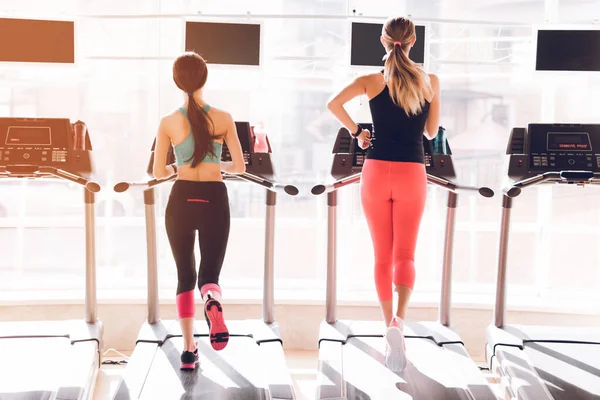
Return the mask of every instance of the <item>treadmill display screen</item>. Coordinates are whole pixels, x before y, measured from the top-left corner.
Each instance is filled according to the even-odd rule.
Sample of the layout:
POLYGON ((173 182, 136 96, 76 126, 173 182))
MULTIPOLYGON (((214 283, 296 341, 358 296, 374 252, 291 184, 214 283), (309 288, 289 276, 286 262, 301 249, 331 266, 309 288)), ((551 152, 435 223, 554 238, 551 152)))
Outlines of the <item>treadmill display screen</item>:
POLYGON ((51 131, 50 127, 36 126, 29 127, 23 126, 10 126, 6 136, 6 145, 43 145, 47 146, 51 145, 51 131))
POLYGON ((548 132, 548 140, 547 151, 584 151, 588 152, 592 151, 589 134, 585 132, 574 132, 570 133, 562 132, 548 132))

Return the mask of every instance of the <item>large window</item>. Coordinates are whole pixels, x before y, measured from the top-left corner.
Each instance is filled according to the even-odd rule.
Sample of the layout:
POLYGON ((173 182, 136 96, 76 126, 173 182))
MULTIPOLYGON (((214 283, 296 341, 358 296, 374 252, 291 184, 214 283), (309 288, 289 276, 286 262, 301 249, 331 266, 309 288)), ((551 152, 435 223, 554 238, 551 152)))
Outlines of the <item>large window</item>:
MULTIPOLYGON (((447 129, 461 183, 487 185, 500 194, 506 143, 511 127, 539 121, 599 122, 595 102, 600 86, 598 74, 540 75, 533 73, 534 26, 545 21, 592 23, 593 11, 600 9, 600 1, 561 1, 551 11, 544 1, 465 1, 274 0, 269 2, 160 0, 138 2, 73 0, 4 0, 5 14, 31 18, 30 9, 51 16, 68 15, 76 19, 76 66, 48 66, 0 65, 0 116, 65 117, 86 121, 93 140, 97 180, 104 186, 97 199, 97 245, 99 297, 123 296, 126 291, 145 296, 146 260, 143 196, 139 189, 116 195, 111 189, 116 181, 143 177, 159 117, 180 105, 182 98, 172 81, 171 62, 184 48, 184 26, 187 19, 230 22, 251 20, 261 22, 264 42, 260 68, 210 66, 205 96, 211 104, 229 110, 237 120, 263 121, 272 143, 278 179, 297 184, 302 192, 295 199, 279 195, 276 225, 276 287, 280 296, 324 298, 326 259, 326 200, 310 195, 310 186, 328 179, 333 141, 339 126, 324 108, 329 95, 351 79, 370 70, 349 67, 350 18, 381 18, 391 14, 408 14, 428 28, 426 67, 440 76, 443 89, 442 125, 447 129)), ((509 258, 510 301, 547 303, 560 297, 593 298, 600 288, 600 244, 598 196, 593 189, 544 187, 527 191, 515 201, 509 258)), ((43 290, 60 294, 72 289, 82 296, 85 258, 81 188, 61 182, 0 181, 0 292, 5 296, 43 290)), ((481 301, 492 301, 496 270, 500 209, 500 195, 490 200, 463 195, 458 202, 454 281, 456 292, 481 301)), ((233 222, 222 280, 224 287, 243 296, 257 297, 262 287, 265 191, 242 183, 229 184, 233 222)), ((339 286, 341 299, 365 298, 375 300, 372 278, 372 250, 356 186, 340 191, 339 220, 339 286)), ((431 187, 416 256, 417 272, 416 294, 437 299, 440 282, 446 194, 431 187)), ((160 286, 168 294, 176 287, 175 268, 164 230, 164 212, 170 186, 158 189, 157 202, 160 286)), ((347 107, 358 120, 369 121, 368 105, 364 98, 347 107)))

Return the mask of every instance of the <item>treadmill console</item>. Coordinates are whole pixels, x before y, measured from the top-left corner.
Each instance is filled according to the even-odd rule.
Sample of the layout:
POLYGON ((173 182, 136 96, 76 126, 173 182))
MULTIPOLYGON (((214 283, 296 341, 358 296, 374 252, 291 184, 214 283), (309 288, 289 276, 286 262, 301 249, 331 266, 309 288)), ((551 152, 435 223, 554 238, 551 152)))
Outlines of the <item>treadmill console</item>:
MULTIPOLYGON (((366 158, 367 151, 360 148, 357 140, 353 138, 345 128, 341 128, 338 132, 333 150, 334 157, 331 170, 332 176, 336 179, 340 179, 361 172, 366 158)), ((430 140, 423 135, 423 143, 426 169, 427 173, 436 176, 447 178, 455 178, 455 172, 451 156, 452 154, 448 143, 444 135, 439 134, 434 140, 430 140), (445 143, 438 143, 441 141, 445 143)), ((363 128, 372 131, 372 124, 366 123, 359 123, 363 128)), ((440 127, 440 133, 444 129, 440 127)))
MULTIPOLYGON (((275 176, 272 160, 271 152, 272 152, 270 143, 267 137, 268 153, 256 153, 254 150, 255 139, 252 128, 248 122, 242 122, 236 121, 235 123, 238 136, 240 143, 247 172, 269 179, 271 179, 275 176)), ((221 162, 232 162, 232 157, 225 141, 223 144, 221 162)), ((153 176, 153 163, 156 140, 154 140, 151 149, 151 155, 147 169, 148 176, 153 176)), ((176 162, 172 145, 170 145, 167 157, 167 166, 176 162)))
POLYGON ((40 167, 53 167, 81 176, 89 175, 92 171, 91 151, 92 147, 85 123, 78 121, 71 125, 70 119, 58 118, 0 118, 0 166, 10 169, 14 172, 12 177, 22 177, 30 175, 40 167))
POLYGON ((600 172, 600 124, 529 124, 527 128, 513 128, 510 137, 507 149, 507 153, 510 157, 508 174, 511 179, 520 180, 527 177, 550 172, 573 171, 581 171, 600 172))

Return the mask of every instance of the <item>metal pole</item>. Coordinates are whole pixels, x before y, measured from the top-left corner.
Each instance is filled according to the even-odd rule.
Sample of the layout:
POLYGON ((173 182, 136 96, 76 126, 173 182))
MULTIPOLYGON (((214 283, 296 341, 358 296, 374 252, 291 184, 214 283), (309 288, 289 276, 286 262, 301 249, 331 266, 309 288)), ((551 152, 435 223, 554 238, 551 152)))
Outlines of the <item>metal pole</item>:
POLYGON ((506 303, 507 254, 508 250, 508 243, 510 227, 510 217, 512 206, 512 198, 505 195, 503 197, 501 225, 499 249, 497 280, 496 297, 494 318, 496 327, 501 328, 504 326, 506 303))
POLYGON ((266 324, 272 324, 274 321, 274 250, 275 228, 275 217, 276 193, 270 190, 267 190, 266 203, 266 217, 265 240, 264 278, 263 295, 263 319, 266 324))
POLYGON ((331 324, 337 321, 336 309, 337 307, 337 287, 336 264, 337 258, 336 254, 337 250, 337 217, 336 213, 337 209, 337 191, 333 191, 327 194, 328 212, 327 254, 326 306, 326 321, 331 324))
POLYGON ((92 324, 97 322, 97 293, 96 270, 95 243, 95 194, 84 188, 85 216, 86 257, 86 278, 85 301, 85 316, 86 322, 92 324))
POLYGON ((147 256, 147 276, 148 284, 147 289, 148 323, 153 324, 157 323, 160 319, 159 312, 158 279, 157 257, 155 203, 155 188, 149 188, 144 191, 145 214, 146 224, 147 256))
POLYGON ((454 245, 455 223, 455 213, 457 205, 457 194, 454 192, 448 192, 447 211, 444 248, 443 265, 442 278, 441 297, 439 313, 439 319, 441 324, 445 326, 450 326, 451 291, 452 283, 453 249, 454 245))

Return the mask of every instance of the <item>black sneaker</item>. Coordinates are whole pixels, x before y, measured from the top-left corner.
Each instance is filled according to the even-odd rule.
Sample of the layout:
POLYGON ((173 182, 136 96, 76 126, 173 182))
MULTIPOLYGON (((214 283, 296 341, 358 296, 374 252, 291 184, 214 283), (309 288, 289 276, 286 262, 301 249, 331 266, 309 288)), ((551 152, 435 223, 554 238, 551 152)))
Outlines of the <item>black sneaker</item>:
POLYGON ((188 370, 186 371, 194 370, 199 364, 198 349, 197 349, 193 352, 187 351, 183 351, 182 355, 181 356, 181 365, 180 369, 183 370, 188 370))

